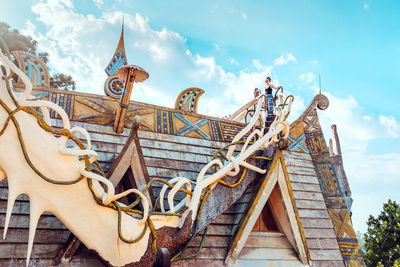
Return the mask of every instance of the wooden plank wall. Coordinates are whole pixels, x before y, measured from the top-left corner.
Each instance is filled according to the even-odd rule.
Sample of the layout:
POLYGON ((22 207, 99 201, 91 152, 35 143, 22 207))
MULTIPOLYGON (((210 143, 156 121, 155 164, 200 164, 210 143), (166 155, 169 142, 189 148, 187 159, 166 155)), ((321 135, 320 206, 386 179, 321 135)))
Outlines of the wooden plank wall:
MULTIPOLYGON (((17 199, 15 203, 7 234, 6 239, 0 239, 0 266, 9 266, 11 263, 16 264, 10 266, 24 266, 25 262, 27 249, 29 228, 29 198, 25 195, 20 195, 17 199)), ((61 222, 52 215, 46 212, 41 217, 38 224, 34 241, 34 246, 32 252, 32 258, 36 266, 49 266, 49 262, 57 255, 58 251, 62 248, 70 233, 61 222), (37 261, 38 258, 42 260, 37 261)), ((8 189, 7 180, 0 182, 0 223, 1 235, 4 230, 5 216, 7 207, 8 189)))
POLYGON ((240 254, 239 258, 236 262, 236 266, 282 266, 299 267, 303 266, 299 260, 296 253, 284 234, 272 232, 252 232, 249 236, 240 254))
POLYGON ((282 151, 287 169, 300 219, 303 227, 313 266, 344 266, 343 259, 338 245, 333 227, 320 187, 318 179, 315 172, 313 163, 310 154, 306 153, 291 151, 282 151))

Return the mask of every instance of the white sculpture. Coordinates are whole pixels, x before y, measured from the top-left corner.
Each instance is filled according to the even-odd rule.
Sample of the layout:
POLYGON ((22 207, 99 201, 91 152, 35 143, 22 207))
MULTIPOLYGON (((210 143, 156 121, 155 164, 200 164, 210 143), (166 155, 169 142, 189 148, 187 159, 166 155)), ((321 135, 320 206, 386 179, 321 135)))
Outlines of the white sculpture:
MULTIPOLYGON (((148 201, 145 195, 135 188, 116 195, 112 183, 104 177, 88 170, 83 160, 79 161, 78 157, 88 156, 91 164, 97 159, 97 153, 91 149, 90 138, 86 130, 78 127, 71 128, 68 117, 62 108, 50 101, 29 101, 32 85, 26 75, 9 60, 4 54, 0 53, 0 60, 5 70, 0 85, 0 180, 8 178, 9 193, 3 238, 5 238, 15 200, 19 194, 28 194, 30 201, 30 224, 27 257, 27 266, 29 261, 38 220, 42 213, 47 211, 53 214, 76 236, 90 249, 94 250, 104 259, 113 265, 119 266, 138 261, 146 252, 151 231, 146 225, 149 215, 156 229, 166 226, 177 228, 182 226, 188 213, 192 210, 192 220, 196 219, 203 189, 211 185, 226 175, 233 176, 238 174, 241 166, 262 173, 266 171, 245 162, 257 149, 278 141, 277 136, 280 132, 286 138, 289 131, 288 124, 284 121, 289 111, 293 98, 289 98, 287 105, 283 105, 279 108, 277 118, 266 135, 262 134, 263 130, 252 130, 262 115, 263 96, 258 98, 256 111, 250 123, 232 140, 233 144, 251 132, 237 157, 232 155, 236 145, 230 147, 227 154, 228 162, 222 162, 218 159, 209 162, 200 172, 195 183, 184 177, 174 178, 168 182, 174 185, 167 195, 169 210, 165 209, 163 200, 168 188, 165 184, 160 193, 161 211, 172 215, 157 215, 151 214, 148 201), (56 137, 42 128, 35 117, 25 111, 21 107, 39 107, 44 121, 50 126, 49 108, 53 110, 61 116, 66 133, 80 132, 87 138, 87 149, 66 148, 67 136, 56 137), (118 231, 118 210, 105 206, 130 193, 135 193, 141 198, 143 209, 142 218, 137 219, 121 211, 121 235, 127 239, 135 239, 145 232, 140 241, 130 244, 121 240, 118 231), (7 89, 8 77, 13 71, 24 81, 25 89, 22 94, 7 89), (193 193, 174 206, 173 198, 177 191, 184 186, 188 191, 192 191, 192 184, 195 184, 193 193), (220 170, 209 176, 204 175, 208 169, 216 164, 220 170), (39 173, 52 180, 64 183, 78 181, 69 185, 55 184, 45 180, 39 173), (93 186, 93 192, 103 205, 98 204, 88 186, 89 178, 93 186), (189 207, 180 217, 171 214, 179 211, 185 207, 189 207), (248 145, 255 135, 259 138, 254 144, 248 145), (102 188, 101 183, 107 187, 107 192, 102 188), (25 146, 25 156, 21 144, 25 146)), ((120 202, 118 206, 125 207, 120 202)))

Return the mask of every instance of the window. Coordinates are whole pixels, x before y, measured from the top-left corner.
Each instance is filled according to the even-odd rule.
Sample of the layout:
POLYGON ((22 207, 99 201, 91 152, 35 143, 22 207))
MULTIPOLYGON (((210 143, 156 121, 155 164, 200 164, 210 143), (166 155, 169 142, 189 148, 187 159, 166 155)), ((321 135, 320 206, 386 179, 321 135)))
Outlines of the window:
POLYGON ((275 220, 273 213, 270 206, 270 202, 268 201, 265 205, 256 222, 254 226, 252 231, 255 232, 280 232, 280 231, 275 220))

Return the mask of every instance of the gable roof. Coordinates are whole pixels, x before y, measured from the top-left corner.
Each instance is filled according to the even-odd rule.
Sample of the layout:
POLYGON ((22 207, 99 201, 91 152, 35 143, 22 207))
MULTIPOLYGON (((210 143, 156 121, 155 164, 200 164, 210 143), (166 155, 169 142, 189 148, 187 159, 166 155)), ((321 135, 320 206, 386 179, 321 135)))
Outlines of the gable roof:
POLYGON ((306 251, 307 248, 301 223, 295 211, 296 207, 294 204, 293 195, 285 166, 283 157, 280 151, 277 151, 272 163, 259 188, 256 194, 252 205, 246 214, 234 238, 225 261, 227 263, 234 263, 239 257, 241 251, 252 229, 264 206, 269 199, 275 211, 276 219, 282 230, 299 256, 300 261, 304 264, 308 263, 306 251), (273 191, 275 185, 279 190, 282 196, 278 197, 278 191, 273 191))

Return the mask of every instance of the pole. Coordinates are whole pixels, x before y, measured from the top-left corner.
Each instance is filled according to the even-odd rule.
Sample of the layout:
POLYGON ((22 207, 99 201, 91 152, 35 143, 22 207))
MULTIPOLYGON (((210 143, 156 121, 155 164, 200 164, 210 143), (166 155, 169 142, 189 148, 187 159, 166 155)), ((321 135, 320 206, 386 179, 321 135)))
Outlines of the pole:
POLYGON ((119 133, 123 132, 125 118, 129 104, 132 88, 136 75, 136 69, 134 68, 129 68, 129 71, 126 72, 125 82, 123 91, 121 97, 120 104, 117 111, 114 124, 114 129, 113 127, 114 132, 119 133))

